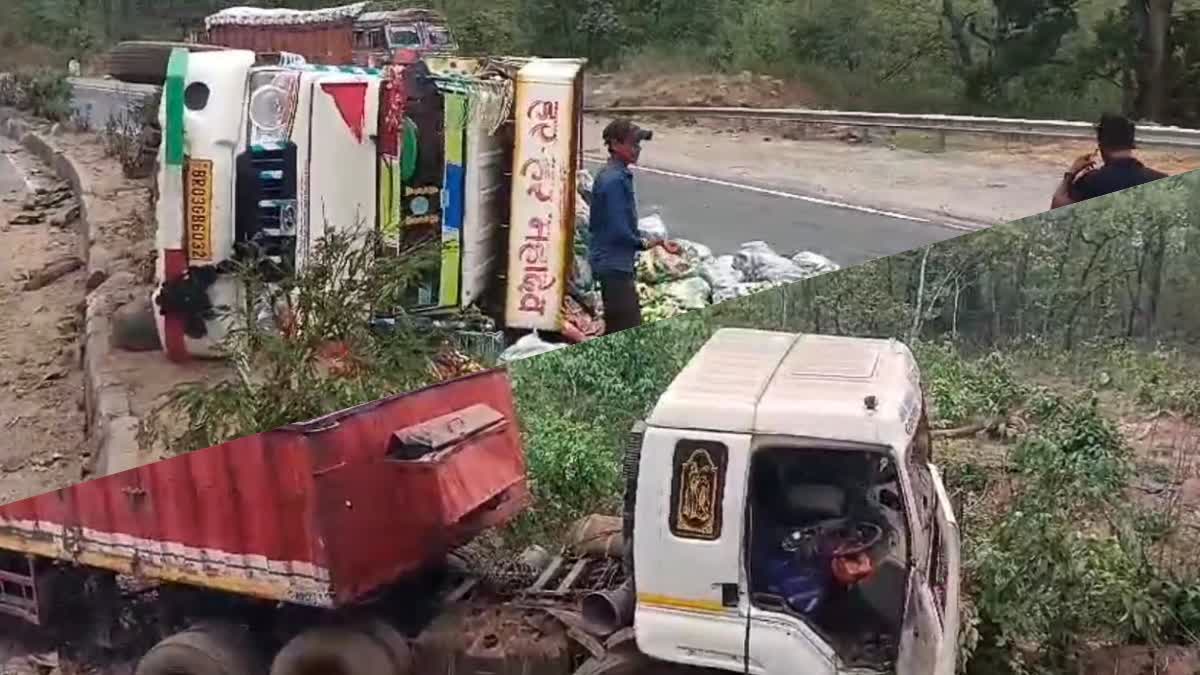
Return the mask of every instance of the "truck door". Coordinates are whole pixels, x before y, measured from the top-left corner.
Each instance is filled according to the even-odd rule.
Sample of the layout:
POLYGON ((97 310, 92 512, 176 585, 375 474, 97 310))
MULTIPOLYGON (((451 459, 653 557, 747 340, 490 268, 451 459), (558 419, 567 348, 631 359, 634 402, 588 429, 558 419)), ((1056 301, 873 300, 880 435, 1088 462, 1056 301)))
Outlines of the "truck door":
POLYGON ((935 466, 930 466, 938 498, 936 542, 930 568, 931 579, 930 584, 940 612, 943 639, 938 651, 938 663, 936 673, 940 675, 952 675, 956 671, 958 640, 960 621, 960 603, 961 546, 958 524, 940 473, 935 466))
POLYGON ((635 630, 638 648, 649 656, 669 662, 729 669, 741 666, 746 624, 740 609, 744 602, 745 577, 741 560, 746 481, 750 439, 749 435, 655 428, 649 428, 642 442, 636 493, 634 560, 637 603, 635 630))
POLYGON ((956 670, 959 619, 960 541, 957 523, 940 475, 935 466, 929 465, 929 473, 936 497, 932 531, 930 535, 932 546, 927 565, 913 565, 909 576, 907 601, 900 648, 898 674, 905 675, 932 673, 936 675, 953 675, 956 670))

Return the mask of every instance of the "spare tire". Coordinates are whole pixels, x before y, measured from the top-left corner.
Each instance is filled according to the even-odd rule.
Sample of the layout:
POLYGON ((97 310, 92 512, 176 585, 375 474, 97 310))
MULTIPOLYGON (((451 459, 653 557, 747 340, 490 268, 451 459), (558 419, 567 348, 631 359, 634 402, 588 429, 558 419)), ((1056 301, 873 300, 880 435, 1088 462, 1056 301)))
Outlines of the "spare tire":
POLYGON ((233 627, 213 625, 196 627, 166 638, 150 650, 138 663, 135 675, 262 675, 266 672, 265 665, 244 631, 233 627))
POLYGON ((168 63, 173 49, 182 47, 192 51, 210 51, 222 49, 216 46, 193 43, 170 42, 129 41, 117 45, 107 54, 108 72, 113 78, 127 83, 153 85, 161 85, 165 82, 168 63))
POLYGON ((336 626, 327 626, 307 630, 288 642, 274 658, 269 675, 313 675, 320 673, 327 675, 408 675, 401 668, 408 664, 401 663, 386 639, 379 639, 373 630, 336 626))

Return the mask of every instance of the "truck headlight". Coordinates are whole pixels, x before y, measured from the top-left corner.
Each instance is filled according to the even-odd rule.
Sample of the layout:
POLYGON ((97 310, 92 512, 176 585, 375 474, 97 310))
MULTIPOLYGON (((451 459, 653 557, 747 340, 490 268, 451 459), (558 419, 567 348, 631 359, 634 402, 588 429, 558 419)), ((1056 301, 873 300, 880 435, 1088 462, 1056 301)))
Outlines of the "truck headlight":
POLYGON ((281 144, 289 139, 298 101, 297 93, 300 73, 277 70, 255 72, 251 77, 251 94, 248 105, 248 116, 250 124, 250 145, 281 144))

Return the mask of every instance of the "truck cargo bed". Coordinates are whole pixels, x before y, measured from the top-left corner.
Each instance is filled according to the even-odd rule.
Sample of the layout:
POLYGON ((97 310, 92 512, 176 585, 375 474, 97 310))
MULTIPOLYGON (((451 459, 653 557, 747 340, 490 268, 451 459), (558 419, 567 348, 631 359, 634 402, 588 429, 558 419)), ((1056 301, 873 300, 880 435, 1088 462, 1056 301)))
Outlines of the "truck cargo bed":
POLYGON ((0 507, 0 550, 29 554, 161 581, 199 586, 267 599, 319 607, 349 605, 411 572, 433 563, 482 529, 509 520, 529 502, 522 452, 510 385, 504 370, 491 370, 335 413, 315 420, 243 438, 0 507))

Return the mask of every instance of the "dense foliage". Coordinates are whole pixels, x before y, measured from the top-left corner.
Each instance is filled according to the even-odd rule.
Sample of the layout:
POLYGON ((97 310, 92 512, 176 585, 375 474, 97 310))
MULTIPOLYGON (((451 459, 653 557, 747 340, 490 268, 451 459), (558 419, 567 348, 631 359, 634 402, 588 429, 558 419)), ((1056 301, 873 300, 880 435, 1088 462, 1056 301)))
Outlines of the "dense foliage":
MULTIPOLYGON (((919 108, 948 112, 955 109, 1091 117, 1101 110, 1121 107, 1146 119, 1200 125, 1200 0, 1157 0, 1124 4, 1110 0, 676 0, 420 0, 394 1, 378 4, 434 6, 445 11, 466 50, 586 56, 603 67, 640 64, 652 69, 682 67, 690 70, 753 71, 793 77, 832 100, 896 110, 919 108)), ((0 9, 0 70, 10 61, 92 57, 105 43, 134 38, 180 38, 201 27, 204 15, 242 0, 18 0, 0 9)), ((253 4, 306 8, 342 4, 346 0, 264 0, 253 4)))

